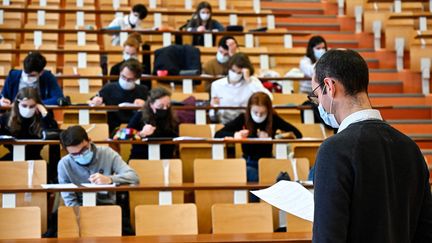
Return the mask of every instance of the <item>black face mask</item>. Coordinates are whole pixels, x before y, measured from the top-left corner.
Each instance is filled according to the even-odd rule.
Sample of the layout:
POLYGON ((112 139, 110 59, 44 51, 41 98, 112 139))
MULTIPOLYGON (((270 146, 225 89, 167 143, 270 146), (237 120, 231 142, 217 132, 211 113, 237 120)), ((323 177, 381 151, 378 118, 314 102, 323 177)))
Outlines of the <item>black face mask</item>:
POLYGON ((169 110, 167 109, 156 109, 156 111, 155 115, 157 119, 163 119, 167 117, 169 113, 169 110))

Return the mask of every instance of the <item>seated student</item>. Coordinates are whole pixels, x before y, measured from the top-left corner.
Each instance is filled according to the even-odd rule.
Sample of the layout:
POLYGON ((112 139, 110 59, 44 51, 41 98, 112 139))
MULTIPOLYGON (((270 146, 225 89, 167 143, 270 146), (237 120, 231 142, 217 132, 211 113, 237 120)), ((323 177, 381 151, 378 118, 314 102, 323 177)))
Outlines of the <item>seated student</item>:
MULTIPOLYGON (((166 137, 173 138, 178 136, 178 124, 171 109, 171 98, 170 100, 171 93, 164 88, 158 87, 150 91, 148 99, 142 111, 135 114, 130 121, 127 128, 133 128, 139 131, 139 136, 142 138, 151 138, 166 137)), ((136 145, 132 145, 130 159, 148 159, 148 145, 136 145)), ((162 145, 160 150, 162 159, 174 158, 175 145, 162 145)))
MULTIPOLYGON (((109 24, 108 28, 118 28, 121 30, 128 30, 133 29, 138 30, 142 29, 140 25, 141 21, 147 17, 148 11, 146 7, 142 4, 137 4, 132 7, 130 14, 129 14, 123 17, 117 17, 109 24)), ((120 45, 120 34, 116 34, 112 36, 112 45, 116 46, 120 45)))
POLYGON ((224 36, 219 40, 218 47, 216 57, 212 59, 205 63, 203 69, 203 73, 215 76, 226 76, 228 73, 228 62, 231 56, 237 52, 237 41, 231 36, 224 36))
MULTIPOLYGON (((132 103, 129 105, 144 106, 148 94, 148 90, 146 86, 136 84, 141 76, 142 72, 142 66, 136 59, 130 59, 125 61, 120 68, 120 74, 119 81, 105 84, 95 97, 90 100, 90 105, 98 106, 103 104, 108 105, 118 105, 124 103, 132 103)), ((127 123, 135 112, 131 110, 121 110, 119 111, 112 111, 108 112, 108 122, 110 134, 111 134, 119 127, 121 123, 127 123)))
MULTIPOLYGON (((218 31, 224 31, 225 27, 216 20, 212 19, 212 8, 210 3, 203 1, 198 4, 195 12, 192 17, 193 18, 187 22, 186 27, 187 31, 195 32, 218 31)), ((193 35, 193 45, 204 45, 204 35, 193 35)))
MULTIPOLYGON (((301 138, 302 136, 301 132, 295 127, 281 118, 272 107, 272 102, 269 96, 263 92, 255 92, 250 98, 247 105, 246 113, 241 114, 232 121, 228 123, 220 130, 216 132, 215 137, 219 138, 230 137, 234 137, 235 139, 252 138, 274 138, 277 130, 292 133, 290 137, 297 138, 301 138)), ((272 144, 242 144, 243 156, 247 162, 247 177, 248 181, 258 181, 258 160, 261 158, 269 158, 273 157, 272 152, 272 144)))
MULTIPOLYGON (((0 117, 0 134, 5 135, 10 135, 19 139, 42 139, 42 131, 48 129, 57 129, 58 125, 54 119, 44 106, 36 88, 26 87, 20 90, 16 97, 15 101, 12 105, 11 110, 0 117)), ((40 153, 44 145, 27 145, 25 151, 25 158, 28 160, 38 160, 42 159, 40 153)), ((4 145, 10 152, 3 156, 0 160, 13 160, 13 147, 10 145, 4 145)))
MULTIPOLYGON (((253 76, 254 72, 254 69, 247 55, 243 53, 236 53, 231 58, 228 65, 229 70, 228 72, 228 76, 215 81, 211 85, 211 106, 232 106, 245 107, 251 95, 256 92, 264 92, 272 98, 272 94, 263 86, 260 80, 253 76)), ((242 110, 219 110, 215 113, 210 111, 211 120, 223 122, 221 123, 226 124, 235 119, 239 114, 243 112, 242 110)))
POLYGON ((47 105, 56 105, 59 98, 63 97, 63 93, 59 85, 55 76, 49 71, 44 69, 47 63, 45 57, 38 52, 33 52, 26 56, 23 63, 24 70, 11 70, 6 79, 1 93, 0 106, 10 106, 20 89, 27 87, 32 87, 37 89, 44 104, 47 105))
MULTIPOLYGON (((308 42, 306 51, 306 55, 300 60, 299 67, 306 77, 312 78, 315 69, 314 68, 316 63, 320 58, 327 50, 327 44, 324 38, 320 36, 312 36, 308 42)), ((311 81, 310 80, 306 81, 300 81, 300 92, 304 93, 308 93, 312 92, 311 81)))

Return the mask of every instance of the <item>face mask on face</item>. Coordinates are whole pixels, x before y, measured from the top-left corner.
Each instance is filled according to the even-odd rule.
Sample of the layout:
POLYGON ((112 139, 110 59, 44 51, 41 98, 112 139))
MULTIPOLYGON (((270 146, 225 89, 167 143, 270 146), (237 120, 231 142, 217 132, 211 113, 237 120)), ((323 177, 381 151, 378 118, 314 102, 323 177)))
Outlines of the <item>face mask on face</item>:
POLYGON ((26 108, 21 106, 20 104, 19 107, 19 112, 21 116, 25 118, 29 118, 33 117, 36 111, 36 107, 32 108, 26 107, 26 108))
POLYGON ((267 114, 261 115, 263 116, 257 116, 254 112, 253 114, 252 110, 250 114, 252 119, 255 123, 261 123, 265 121, 267 117, 267 114))
POLYGON ((167 109, 156 109, 156 113, 155 114, 157 119, 163 119, 167 117, 169 113, 169 110, 167 109))
POLYGON ((28 76, 28 74, 24 72, 22 74, 22 80, 27 83, 30 84, 32 84, 36 82, 38 78, 34 76, 30 76, 32 77, 28 76))
POLYGON ((92 152, 89 148, 88 150, 79 155, 75 156, 73 156, 71 157, 75 160, 74 161, 81 165, 87 165, 91 163, 93 156, 93 150, 92 152))
POLYGON ((200 13, 200 16, 201 20, 206 21, 210 18, 210 14, 206 13, 200 13))
POLYGON ((316 50, 318 49, 313 49, 315 58, 318 60, 319 59, 323 56, 326 51, 325 49, 320 49, 316 50))
POLYGON ((123 60, 128 61, 126 60, 133 59, 137 59, 136 55, 131 55, 127 53, 123 53, 123 60))
POLYGON ((129 21, 131 25, 136 25, 139 21, 138 17, 131 13, 129 16, 129 21))
POLYGON ((222 63, 226 63, 229 59, 229 56, 228 55, 224 55, 220 52, 218 50, 216 57, 216 58, 218 62, 224 64, 222 63))
MULTIPOLYGON (((335 114, 331 114, 325 111, 321 103, 320 103, 318 107, 318 108, 320 115, 320 116, 324 122, 326 124, 332 127, 333 128, 339 128, 339 125, 334 115, 335 114)), ((331 105, 332 107, 333 101, 333 100, 332 98, 331 105)))
POLYGON ((229 82, 235 84, 233 83, 237 83, 241 81, 243 75, 242 74, 241 72, 240 74, 235 72, 231 70, 229 70, 228 77, 229 82))
POLYGON ((129 82, 126 80, 120 77, 119 80, 119 84, 122 89, 127 90, 131 90, 135 88, 135 82, 129 82))

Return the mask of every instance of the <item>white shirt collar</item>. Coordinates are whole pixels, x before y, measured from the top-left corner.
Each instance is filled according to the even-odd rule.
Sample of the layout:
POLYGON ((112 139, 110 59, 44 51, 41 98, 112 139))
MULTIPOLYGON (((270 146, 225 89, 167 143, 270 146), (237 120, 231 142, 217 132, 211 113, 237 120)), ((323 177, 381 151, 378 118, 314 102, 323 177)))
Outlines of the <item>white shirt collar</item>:
POLYGON ((364 109, 366 110, 361 110, 353 113, 348 116, 342 121, 340 125, 337 133, 341 132, 351 124, 353 123, 362 121, 375 119, 376 120, 383 120, 381 116, 379 111, 375 109, 364 109))

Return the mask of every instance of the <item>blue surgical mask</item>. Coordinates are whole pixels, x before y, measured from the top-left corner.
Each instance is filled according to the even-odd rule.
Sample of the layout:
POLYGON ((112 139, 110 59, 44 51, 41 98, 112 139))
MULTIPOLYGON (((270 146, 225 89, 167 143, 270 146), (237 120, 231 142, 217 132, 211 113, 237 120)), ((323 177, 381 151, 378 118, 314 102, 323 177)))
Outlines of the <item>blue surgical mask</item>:
POLYGON ((326 50, 324 49, 313 49, 315 58, 318 60, 319 59, 325 54, 326 50))
POLYGON ((93 156, 93 151, 91 151, 91 149, 86 150, 86 151, 79 155, 73 156, 72 157, 77 163, 84 166, 90 164, 92 160, 93 156))
MULTIPOLYGON (((320 103, 318 107, 318 108, 320 115, 320 116, 324 122, 326 124, 332 127, 333 128, 339 128, 339 125, 334 115, 335 114, 333 114, 326 112, 321 103, 320 103)), ((333 100, 332 98, 331 105, 332 107, 333 101, 333 100)))

